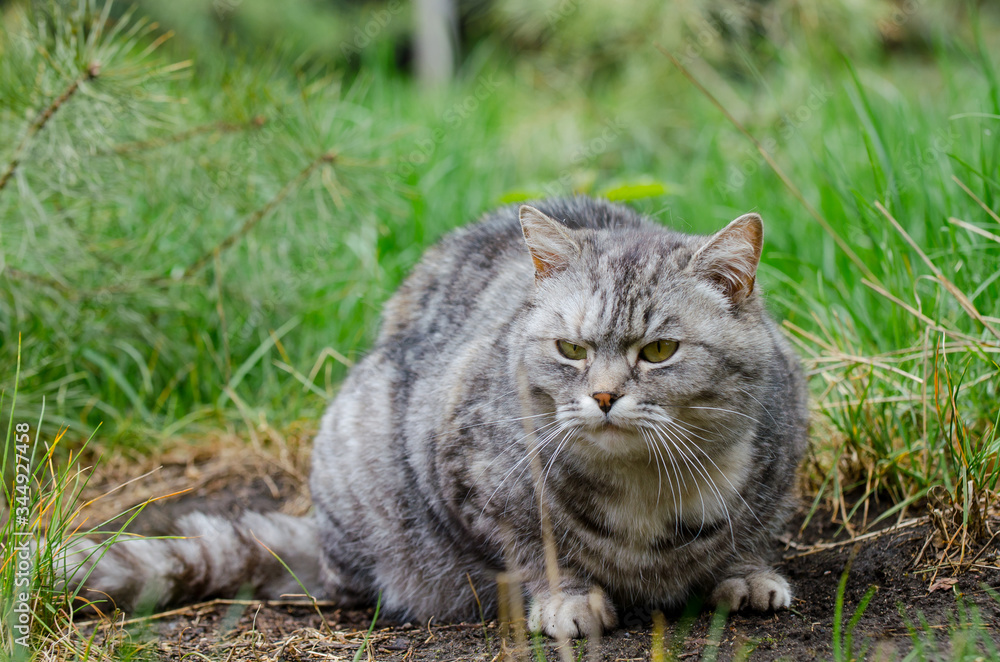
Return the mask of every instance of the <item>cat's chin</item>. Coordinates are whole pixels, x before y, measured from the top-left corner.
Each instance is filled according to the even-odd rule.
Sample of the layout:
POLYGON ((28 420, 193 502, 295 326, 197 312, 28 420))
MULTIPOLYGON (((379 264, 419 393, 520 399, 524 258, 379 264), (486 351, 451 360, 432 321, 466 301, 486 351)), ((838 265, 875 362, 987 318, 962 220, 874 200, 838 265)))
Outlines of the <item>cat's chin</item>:
POLYGON ((635 430, 611 424, 603 424, 603 425, 585 428, 578 433, 578 437, 590 448, 604 456, 621 457, 631 456, 641 454, 644 458, 648 448, 640 434, 635 430))

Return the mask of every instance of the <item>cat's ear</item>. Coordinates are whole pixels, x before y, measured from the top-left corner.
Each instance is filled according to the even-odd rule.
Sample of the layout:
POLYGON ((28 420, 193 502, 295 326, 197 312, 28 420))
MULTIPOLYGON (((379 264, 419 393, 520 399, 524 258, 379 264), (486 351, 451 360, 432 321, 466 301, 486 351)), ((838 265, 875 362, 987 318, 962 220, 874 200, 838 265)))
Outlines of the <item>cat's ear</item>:
POLYGON ((523 234, 535 267, 536 280, 542 279, 566 268, 568 264, 580 255, 580 247, 572 237, 569 228, 535 208, 527 205, 521 205, 519 212, 519 217, 523 234))
POLYGON ((711 281, 719 287, 733 303, 738 305, 747 299, 753 291, 757 269, 761 255, 763 239, 763 226, 761 217, 754 212, 739 217, 713 236, 709 241, 696 251, 689 264, 689 269, 711 281))

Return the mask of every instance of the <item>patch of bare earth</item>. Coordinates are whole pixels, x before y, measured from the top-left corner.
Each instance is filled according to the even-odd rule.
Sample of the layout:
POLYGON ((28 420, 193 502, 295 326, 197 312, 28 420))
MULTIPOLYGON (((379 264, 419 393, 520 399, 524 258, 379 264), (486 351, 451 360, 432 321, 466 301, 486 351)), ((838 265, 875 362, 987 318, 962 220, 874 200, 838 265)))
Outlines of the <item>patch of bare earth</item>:
MULTIPOLYGON (((875 659, 896 659, 912 648, 910 625, 921 625, 928 633, 944 635, 955 624, 973 624, 965 605, 974 605, 989 638, 1000 641, 1000 603, 986 590, 1000 588, 1000 555, 994 542, 968 546, 960 555, 927 516, 920 515, 850 538, 828 513, 818 512, 803 529, 804 507, 783 544, 781 568, 794 587, 793 609, 774 614, 733 614, 720 630, 711 628, 713 613, 693 605, 683 612, 666 614, 665 627, 654 639, 669 649, 675 659, 699 659, 707 653, 721 659, 792 660, 833 657, 835 604, 840 578, 849 565, 842 620, 845 625, 870 586, 877 590, 853 631, 856 653, 862 645, 875 659), (961 560, 963 572, 956 572, 956 558, 961 560)), ((503 640, 499 623, 396 623, 379 617, 368 637, 374 611, 340 610, 334 604, 290 601, 218 600, 130 621, 77 623, 81 636, 97 632, 97 641, 119 637, 124 630, 133 643, 142 643, 145 658, 164 660, 352 660, 361 648, 361 660, 473 660, 518 659, 514 643, 503 640)), ((138 532, 152 532, 179 515, 194 509, 233 514, 249 508, 302 514, 308 507, 305 444, 295 439, 250 450, 238 439, 220 438, 206 447, 177 449, 146 462, 149 475, 114 492, 91 508, 92 521, 159 495, 190 491, 149 504, 130 528, 138 532)), ((633 610, 620 613, 621 626, 597 642, 573 642, 573 659, 651 660, 654 641, 652 613, 633 610)), ((122 481, 121 466, 110 463, 89 487, 90 498, 122 481)), ((536 640, 529 655, 535 660, 540 645, 549 660, 562 659, 553 642, 536 640)), ((1000 532, 1000 519, 993 512, 987 529, 1000 532)))

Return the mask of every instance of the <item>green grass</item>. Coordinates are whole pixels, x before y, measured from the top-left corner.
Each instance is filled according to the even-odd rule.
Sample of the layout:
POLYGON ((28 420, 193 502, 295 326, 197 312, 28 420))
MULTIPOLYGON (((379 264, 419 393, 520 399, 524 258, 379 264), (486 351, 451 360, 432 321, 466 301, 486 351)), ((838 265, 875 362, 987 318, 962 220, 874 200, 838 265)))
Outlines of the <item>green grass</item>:
MULTIPOLYGON (((952 622, 948 623, 945 636, 941 637, 918 610, 915 623, 910 612, 900 605, 901 614, 907 625, 912 648, 902 659, 908 662, 912 660, 947 660, 955 662, 975 662, 979 660, 992 660, 1000 656, 1000 649, 991 633, 996 628, 988 619, 984 619, 978 608, 961 597, 958 597, 956 614, 952 622)), ((1000 600, 996 593, 990 589, 992 598, 1000 600)))
POLYGON ((264 420, 277 428, 317 419, 353 359, 363 354, 375 334, 379 309, 428 245, 503 201, 581 192, 622 199, 674 228, 707 234, 748 209, 763 213, 767 238, 760 278, 769 305, 806 358, 817 412, 807 473, 814 500, 838 504, 853 527, 864 525, 863 496, 876 495, 896 504, 895 517, 940 484, 968 525, 997 490, 1000 406, 1000 263, 1000 89, 996 74, 1000 16, 985 7, 926 3, 902 14, 881 3, 775 1, 771 12, 709 14, 709 2, 679 8, 636 0, 615 12, 599 5, 551 3, 540 9, 506 0, 468 28, 479 39, 465 56, 454 84, 428 93, 397 67, 409 13, 392 14, 370 44, 341 59, 355 26, 372 21, 376 7, 342 15, 303 4, 271 22, 257 0, 207 9, 170 12, 160 3, 142 3, 134 13, 92 2, 57 5, 51 21, 30 21, 22 4, 5 5, 0 44, 0 172, 12 172, 0 195, 0 389, 12 394, 21 336, 19 392, 11 420, 39 420, 44 400, 43 436, 69 428, 57 454, 80 445, 100 426, 97 442, 104 451, 150 451, 167 438, 264 420), (670 52, 758 140, 829 229, 822 226, 738 129, 655 46, 670 52))
MULTIPOLYGON (((681 229, 708 233, 748 208, 763 212, 768 229, 762 279, 772 310, 798 328, 827 417, 877 486, 900 500, 956 471, 945 429, 954 415, 967 422, 973 446, 990 436, 996 416, 996 340, 962 309, 874 204, 880 201, 928 256, 985 316, 1000 308, 1000 245, 946 220, 955 216, 994 235, 1000 230, 953 176, 991 207, 997 192, 996 85, 986 53, 964 29, 938 33, 922 58, 853 61, 821 31, 787 35, 762 56, 737 39, 720 54, 738 73, 713 73, 712 60, 686 59, 688 66, 768 150, 838 236, 823 232, 753 148, 653 45, 682 54, 695 34, 654 34, 616 71, 604 71, 587 84, 557 67, 562 51, 513 53, 488 39, 469 55, 454 87, 427 95, 395 71, 389 47, 376 43, 360 53, 360 69, 349 75, 284 53, 205 55, 164 47, 144 53, 155 31, 130 48, 111 48, 124 38, 108 34, 64 53, 57 69, 32 44, 68 37, 32 34, 16 9, 10 9, 1 87, 6 92, 0 134, 13 146, 29 129, 23 118, 46 107, 94 60, 102 65, 29 141, 16 175, 0 193, 6 288, 0 304, 1 361, 12 366, 16 333, 24 335, 24 408, 33 412, 46 396, 53 426, 68 425, 81 436, 103 423, 105 443, 149 448, 160 438, 241 421, 232 397, 278 426, 315 416, 345 373, 344 360, 364 352, 375 331, 380 305, 433 240, 505 200, 578 191, 621 198, 681 229), (956 410, 942 417, 924 394, 930 367, 965 377, 956 410), (905 311, 873 286, 922 310, 925 320, 905 311), (296 177, 328 151, 337 157, 296 177), (858 257, 857 265, 837 247, 838 239, 858 257)), ((122 34, 139 21, 124 17, 122 34)))
POLYGON ((837 662, 853 662, 859 659, 864 659, 867 646, 863 645, 859 651, 855 652, 853 635, 856 627, 877 590, 876 586, 869 587, 859 601, 853 614, 845 626, 843 621, 844 597, 849 575, 852 558, 841 575, 836 596, 832 632, 833 642, 832 640, 833 659, 837 662))
MULTIPOLYGON (((60 560, 64 546, 73 534, 110 534, 109 545, 122 530, 104 531, 106 521, 91 527, 80 517, 83 507, 78 500, 89 480, 90 472, 75 465, 72 452, 69 461, 59 464, 52 458, 67 432, 65 428, 48 440, 41 432, 45 418, 44 405, 37 420, 18 419, 13 415, 18 397, 19 364, 15 370, 13 393, 8 400, 0 393, 0 414, 8 414, 3 446, 3 474, 12 478, 4 483, 4 504, 9 506, 0 529, 0 538, 3 542, 0 559, 0 659, 30 660, 41 654, 62 658, 87 659, 101 650, 94 642, 95 634, 88 638, 66 636, 75 608, 79 606, 77 591, 62 590, 66 569, 60 560)), ((133 647, 122 639, 111 644, 118 649, 116 659, 128 660, 134 655, 133 647)), ((107 546, 97 543, 91 553, 101 555, 107 546)), ((132 510, 123 527, 141 511, 140 507, 132 510)), ((84 452, 94 436, 85 441, 79 452, 84 452)))

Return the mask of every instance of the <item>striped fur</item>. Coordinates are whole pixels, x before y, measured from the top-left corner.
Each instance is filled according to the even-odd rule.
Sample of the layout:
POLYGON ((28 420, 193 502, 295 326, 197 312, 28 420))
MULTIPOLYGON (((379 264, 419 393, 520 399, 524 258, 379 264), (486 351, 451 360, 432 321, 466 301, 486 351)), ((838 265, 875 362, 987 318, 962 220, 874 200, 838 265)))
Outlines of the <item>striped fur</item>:
MULTIPOLYGON (((325 414, 315 442, 311 483, 316 518, 283 538, 282 550, 295 557, 296 573, 315 574, 322 594, 345 603, 382 601, 383 607, 403 619, 479 619, 478 601, 489 615, 496 608, 495 574, 503 569, 517 571, 533 601, 530 625, 553 635, 579 635, 615 624, 615 606, 676 606, 698 591, 737 607, 776 608, 789 605, 789 585, 768 566, 773 537, 787 519, 794 473, 804 447, 807 415, 805 389, 796 358, 769 319, 754 281, 762 234, 759 216, 743 216, 713 238, 671 232, 623 207, 585 197, 504 208, 449 236, 430 250, 385 308, 381 333, 369 355, 355 367, 325 414), (561 592, 550 593, 530 450, 537 452, 545 507, 551 516, 561 575, 561 592), (642 346, 663 339, 678 341, 676 353, 659 365, 641 359, 642 346), (568 360, 556 346, 559 339, 587 348, 586 360, 568 360), (606 415, 594 393, 615 396, 606 415)), ((227 565, 202 547, 176 566, 150 560, 170 555, 143 549, 149 568, 163 571, 154 583, 175 599, 183 599, 180 577, 198 577, 200 588, 222 593, 256 576, 256 590, 274 595, 264 557, 255 552, 231 564, 218 582, 205 577, 227 565)), ((107 573, 97 563, 98 587, 114 585, 111 576, 144 562, 115 555, 107 573)), ((242 536, 237 527, 223 528, 229 557, 242 536)))
POLYGON ((714 591, 714 599, 739 606, 787 607, 788 586, 767 564, 773 537, 789 514, 789 491, 807 434, 805 392, 797 361, 768 317, 753 284, 762 237, 759 216, 744 216, 714 238, 678 234, 646 221, 627 208, 585 198, 540 202, 533 208, 508 207, 450 236, 430 251, 386 307, 382 332, 371 354, 355 368, 325 416, 315 447, 312 487, 325 563, 335 569, 333 590, 374 598, 381 591, 383 604, 408 618, 478 618, 471 583, 489 608, 495 600, 493 577, 498 570, 515 565, 535 599, 532 625, 553 634, 577 634, 615 622, 610 603, 599 614, 577 613, 594 585, 617 605, 679 604, 695 591, 714 591), (528 415, 535 431, 544 478, 544 501, 552 517, 565 593, 578 599, 548 595, 537 505, 522 419, 528 415), (676 355, 656 368, 637 360, 638 347, 662 337, 680 341, 676 355), (566 360, 555 347, 559 338, 590 346, 593 355, 581 364, 566 360), (620 394, 609 413, 618 430, 601 429, 605 417, 591 394, 601 390, 620 394), (518 399, 517 374, 524 372, 530 385, 530 403, 518 399))
POLYGON ((304 588, 322 597, 322 583, 316 554, 317 538, 313 519, 292 517, 284 514, 247 512, 235 521, 212 515, 192 513, 178 519, 166 538, 120 536, 110 545, 76 537, 67 545, 61 559, 71 586, 85 585, 80 597, 98 605, 109 598, 115 607, 130 612, 160 608, 210 598, 252 594, 262 598, 276 598, 288 594, 301 594, 304 588))

